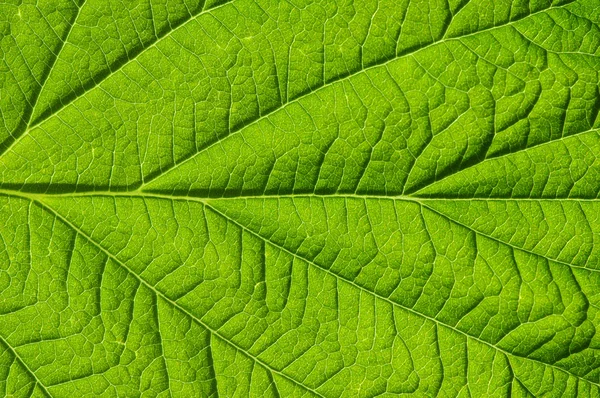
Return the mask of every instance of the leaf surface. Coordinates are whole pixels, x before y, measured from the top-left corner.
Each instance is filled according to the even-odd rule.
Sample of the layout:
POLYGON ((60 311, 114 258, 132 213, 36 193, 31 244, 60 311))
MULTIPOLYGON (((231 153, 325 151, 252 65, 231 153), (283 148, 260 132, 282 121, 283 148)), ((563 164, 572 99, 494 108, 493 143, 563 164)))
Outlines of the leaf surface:
POLYGON ((600 119, 600 7, 592 0, 526 0, 230 1, 152 0, 145 2, 74 0, 43 2, 24 0, 0 4, 0 306, 0 393, 5 396, 42 397, 96 396, 153 397, 390 397, 398 395, 460 397, 600 396, 600 248, 600 119))

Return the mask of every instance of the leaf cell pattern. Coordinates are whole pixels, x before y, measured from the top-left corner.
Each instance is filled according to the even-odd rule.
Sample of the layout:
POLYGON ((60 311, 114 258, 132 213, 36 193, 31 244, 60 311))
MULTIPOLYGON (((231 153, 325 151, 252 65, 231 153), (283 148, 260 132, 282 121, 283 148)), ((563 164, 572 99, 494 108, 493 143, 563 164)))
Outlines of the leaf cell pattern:
POLYGON ((0 344, 0 395, 20 397, 392 397, 406 395, 418 397, 600 397, 600 118, 600 6, 596 0, 149 0, 143 3, 118 0, 10 0, 0 4, 0 344))

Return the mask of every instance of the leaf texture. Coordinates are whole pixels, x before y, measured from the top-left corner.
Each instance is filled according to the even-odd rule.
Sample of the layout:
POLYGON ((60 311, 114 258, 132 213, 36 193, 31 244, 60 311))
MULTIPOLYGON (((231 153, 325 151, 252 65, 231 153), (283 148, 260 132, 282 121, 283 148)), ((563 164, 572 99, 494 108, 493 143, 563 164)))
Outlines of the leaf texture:
POLYGON ((289 0, 167 0, 141 2, 85 0, 12 0, 0 4, 0 240, 0 395, 23 397, 398 397, 600 397, 600 160, 600 7, 595 0, 289 0))

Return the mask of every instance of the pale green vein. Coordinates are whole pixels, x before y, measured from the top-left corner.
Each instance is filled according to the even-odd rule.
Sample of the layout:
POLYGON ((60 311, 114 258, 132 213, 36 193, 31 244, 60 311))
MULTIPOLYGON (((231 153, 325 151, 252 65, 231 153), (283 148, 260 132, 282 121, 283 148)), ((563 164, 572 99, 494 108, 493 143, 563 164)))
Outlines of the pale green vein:
MULTIPOLYGON (((512 197, 508 198, 498 197, 422 197, 414 195, 405 195, 397 194, 383 195, 364 193, 350 193, 340 192, 333 194, 302 193, 247 195, 216 197, 207 197, 187 195, 168 194, 149 190, 121 191, 98 190, 92 191, 58 193, 39 193, 22 189, 5 189, 0 189, 0 194, 9 195, 22 195, 34 198, 55 197, 75 198, 82 197, 141 197, 158 198, 174 200, 220 200, 261 199, 296 198, 350 198, 394 200, 429 201, 448 201, 453 202, 457 201, 470 202, 474 201, 523 202, 600 202, 600 198, 556 197, 539 198, 525 197, 512 197)), ((27 184, 22 187, 27 189, 27 184)))
MULTIPOLYGON (((73 0, 73 4, 77 7, 77 11, 65 33, 63 38, 59 38, 60 41, 56 50, 52 53, 53 57, 45 70, 40 82, 35 81, 39 84, 39 88, 33 95, 32 101, 28 101, 28 107, 26 108, 23 120, 4 142, 0 143, 0 156, 7 152, 19 142, 21 137, 25 135, 30 128, 30 124, 36 108, 40 96, 62 51, 66 44, 79 16, 85 2, 85 0, 82 0, 80 5, 76 0, 73 0), (12 142, 5 146, 6 142, 12 139, 12 142)), ((13 74, 14 78, 18 81, 18 78, 13 74)))
MULTIPOLYGON (((449 221, 454 223, 473 232, 474 233, 499 243, 510 247, 514 250, 518 250, 538 257, 541 257, 550 261, 569 267, 585 270, 591 272, 600 272, 600 270, 575 265, 564 262, 557 259, 554 259, 521 247, 516 246, 510 243, 497 238, 490 235, 477 230, 467 225, 456 220, 424 203, 424 200, 413 200, 418 203, 422 206, 448 220, 449 221)), ((435 199, 431 200, 435 202, 435 199)))
POLYGON ((46 388, 31 369, 30 369, 26 363, 5 339, 4 337, 0 336, 0 342, 7 347, 7 348, 16 359, 24 368, 29 375, 34 379, 36 385, 39 385, 40 388, 48 398, 53 396, 48 392, 46 388))
MULTIPOLYGON (((67 43, 75 25, 84 6, 86 0, 82 0, 80 4, 75 0, 73 2, 77 7, 77 11, 65 35, 64 40, 62 40, 59 47, 54 56, 48 69, 47 73, 44 77, 36 94, 29 118, 26 125, 26 130, 30 128, 29 125, 34 114, 38 103, 38 100, 49 78, 54 67, 67 43)), ((11 144, 5 151, 8 151, 12 146, 11 144)))
MULTIPOLYGON (((437 180, 434 180, 427 184, 410 193, 410 195, 417 195, 422 191, 434 185, 458 175, 466 171, 490 162, 496 161, 499 159, 504 159, 514 155, 535 149, 539 149, 545 146, 557 143, 558 142, 563 142, 578 139, 582 136, 585 136, 589 134, 598 134, 600 130, 596 128, 592 128, 587 130, 582 131, 566 136, 562 136, 519 149, 496 156, 487 157, 466 167, 459 169, 437 180)), ((584 200, 586 199, 573 198, 577 200, 584 200)), ((596 199, 587 199, 590 200, 598 200, 596 199)), ((572 198, 564 198, 571 200, 572 198)), ((531 199, 534 200, 541 200, 539 199, 531 199)))
POLYGON ((403 195, 390 196, 363 194, 347 194, 341 193, 330 195, 307 194, 274 195, 252 196, 244 196, 217 198, 205 198, 181 195, 182 196, 137 191, 125 192, 100 191, 76 193, 56 194, 40 194, 0 189, 0 194, 12 196, 24 196, 32 200, 43 201, 44 197, 64 197, 68 198, 89 197, 151 198, 156 199, 194 201, 205 204, 209 201, 234 200, 278 199, 289 198, 293 199, 302 198, 314 198, 318 199, 335 198, 354 198, 364 200, 399 200, 417 203, 454 223, 482 236, 515 249, 567 266, 592 272, 600 272, 600 270, 575 265, 560 261, 512 244, 472 228, 430 207, 426 202, 446 201, 453 202, 457 201, 468 202, 480 201, 486 202, 585 202, 600 203, 600 199, 552 198, 544 198, 538 199, 530 198, 428 198, 403 195))
MULTIPOLYGON (((18 135, 13 137, 14 141, 0 152, 0 157, 5 153, 9 151, 19 143, 23 137, 27 136, 31 130, 38 126, 48 119, 55 116, 73 102, 98 86, 117 72, 136 60, 143 54, 160 44, 164 40, 170 37, 172 33, 182 28, 202 15, 209 12, 213 11, 226 5, 232 0, 228 0, 216 6, 205 10, 204 7, 195 15, 190 15, 190 18, 174 29, 167 32, 162 36, 153 41, 148 43, 138 54, 130 58, 116 69, 112 70, 101 79, 94 81, 93 85, 85 89, 81 92, 74 96, 68 101, 61 104, 60 108, 44 117, 37 120, 30 124, 31 119, 34 113, 35 107, 37 104, 37 96, 32 108, 31 113, 23 131, 19 134, 18 130, 14 132, 18 135)), ((67 38, 71 31, 74 24, 73 22, 67 34, 67 38)), ((38 98, 45 83, 45 80, 38 93, 38 98)), ((52 64, 53 66, 58 58, 58 53, 52 64)), ((83 7, 83 3, 78 10, 77 16, 83 7)), ((60 48, 61 51, 64 46, 65 42, 63 42, 60 48)))

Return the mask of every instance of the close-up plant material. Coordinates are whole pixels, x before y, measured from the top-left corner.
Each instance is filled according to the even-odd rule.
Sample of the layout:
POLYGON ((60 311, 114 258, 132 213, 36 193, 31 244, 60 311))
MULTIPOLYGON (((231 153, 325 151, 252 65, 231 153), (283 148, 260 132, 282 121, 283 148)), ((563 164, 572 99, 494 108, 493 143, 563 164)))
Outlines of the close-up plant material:
POLYGON ((600 397, 600 29, 599 0, 0 0, 0 397, 90 397, 600 397))

